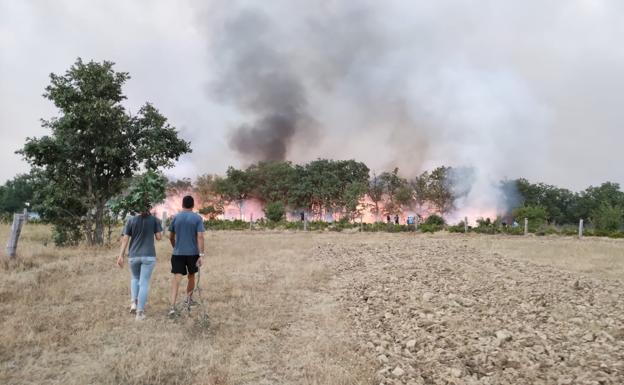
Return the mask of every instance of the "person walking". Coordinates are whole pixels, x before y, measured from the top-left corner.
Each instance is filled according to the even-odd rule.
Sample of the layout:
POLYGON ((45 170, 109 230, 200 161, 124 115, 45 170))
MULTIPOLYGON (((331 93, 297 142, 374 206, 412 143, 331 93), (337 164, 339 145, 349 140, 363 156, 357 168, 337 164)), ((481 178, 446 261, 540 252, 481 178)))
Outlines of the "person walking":
POLYGON ((131 274, 130 290, 131 296, 131 300, 130 313, 136 313, 135 320, 140 321, 145 319, 145 307, 149 292, 149 285, 152 273, 156 263, 155 240, 162 240, 162 225, 160 221, 148 212, 144 212, 129 219, 123 230, 119 255, 117 259, 117 265, 122 269, 124 262, 124 257, 129 244, 128 255, 128 262, 131 274))
POLYGON ((182 211, 175 215, 170 224, 169 229, 169 237, 173 250, 171 258, 171 273, 173 274, 170 299, 170 308, 169 315, 173 317, 176 313, 176 304, 180 283, 183 277, 188 274, 188 281, 186 291, 185 305, 190 307, 196 305, 192 297, 193 291, 195 287, 195 275, 199 270, 203 262, 204 250, 204 234, 205 230, 202 217, 192 211, 194 207, 194 200, 192 196, 185 196, 182 201, 182 211))

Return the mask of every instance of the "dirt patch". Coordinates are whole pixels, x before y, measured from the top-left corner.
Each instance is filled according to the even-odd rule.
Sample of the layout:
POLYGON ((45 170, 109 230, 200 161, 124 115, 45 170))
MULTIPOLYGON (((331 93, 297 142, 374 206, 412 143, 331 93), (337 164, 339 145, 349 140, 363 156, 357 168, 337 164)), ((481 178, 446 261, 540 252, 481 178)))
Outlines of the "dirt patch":
POLYGON ((624 286, 620 280, 600 280, 493 254, 479 252, 460 239, 442 239, 430 237, 407 237, 350 244, 334 242, 319 246, 317 255, 336 271, 335 290, 354 324, 354 334, 378 361, 377 377, 381 383, 424 384, 624 384, 624 286))

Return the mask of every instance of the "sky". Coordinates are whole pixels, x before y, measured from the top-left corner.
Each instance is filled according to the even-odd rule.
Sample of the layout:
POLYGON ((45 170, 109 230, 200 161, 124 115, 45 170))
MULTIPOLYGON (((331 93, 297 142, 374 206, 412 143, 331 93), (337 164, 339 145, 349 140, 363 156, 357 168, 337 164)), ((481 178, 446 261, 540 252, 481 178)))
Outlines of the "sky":
POLYGON ((624 141, 622 95, 624 88, 623 2, 602 0, 452 1, 315 1, 154 1, 0 0, 0 163, 0 183, 28 170, 28 165, 15 153, 27 138, 49 134, 39 122, 59 114, 42 95, 51 73, 63 74, 76 59, 116 62, 116 69, 132 74, 125 88, 128 110, 135 112, 146 101, 153 103, 192 145, 193 153, 183 157, 168 175, 193 178, 201 173, 223 173, 230 164, 239 167, 261 159, 285 159, 300 163, 321 157, 362 160, 376 173, 398 167, 408 177, 441 164, 475 168, 483 180, 524 177, 577 190, 609 180, 624 184, 624 141))

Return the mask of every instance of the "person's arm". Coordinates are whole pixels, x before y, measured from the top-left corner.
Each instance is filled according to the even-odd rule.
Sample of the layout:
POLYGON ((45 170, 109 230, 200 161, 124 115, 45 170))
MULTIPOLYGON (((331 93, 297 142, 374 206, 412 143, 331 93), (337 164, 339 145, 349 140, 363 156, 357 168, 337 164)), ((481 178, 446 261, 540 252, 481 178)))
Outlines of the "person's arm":
POLYGON ((204 232, 198 232, 197 235, 197 243, 199 251, 199 257, 197 263, 197 267, 201 267, 203 263, 204 249, 204 232))
POLYGON ((169 233, 169 239, 172 247, 175 248, 175 232, 174 232, 170 230, 169 233))
POLYGON ((162 233, 163 229, 160 220, 156 219, 155 226, 155 237, 157 241, 163 240, 162 239, 163 235, 162 233))
POLYGON ((120 268, 123 267, 124 259, 128 245, 130 237, 127 235, 123 235, 121 239, 121 242, 119 254, 117 258, 117 264, 120 268))

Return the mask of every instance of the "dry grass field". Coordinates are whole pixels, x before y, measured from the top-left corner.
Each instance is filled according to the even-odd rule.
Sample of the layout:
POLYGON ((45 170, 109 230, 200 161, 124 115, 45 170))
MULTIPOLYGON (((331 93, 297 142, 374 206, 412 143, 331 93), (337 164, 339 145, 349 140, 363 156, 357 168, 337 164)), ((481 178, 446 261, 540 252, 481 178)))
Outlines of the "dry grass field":
MULTIPOLYGON (((116 247, 60 249, 51 246, 48 227, 28 225, 24 228, 17 261, 0 264, 0 384, 19 384, 509 384, 624 384, 624 241, 594 239, 526 238, 450 235, 302 233, 290 232, 212 232, 207 234, 207 257, 200 284, 210 324, 200 323, 199 309, 172 321, 166 317, 169 282, 169 246, 164 240, 158 244, 158 264, 153 276, 146 321, 137 322, 126 312, 129 304, 129 271, 114 267, 116 247)), ((8 226, 1 226, 0 239, 7 239, 8 226)))

